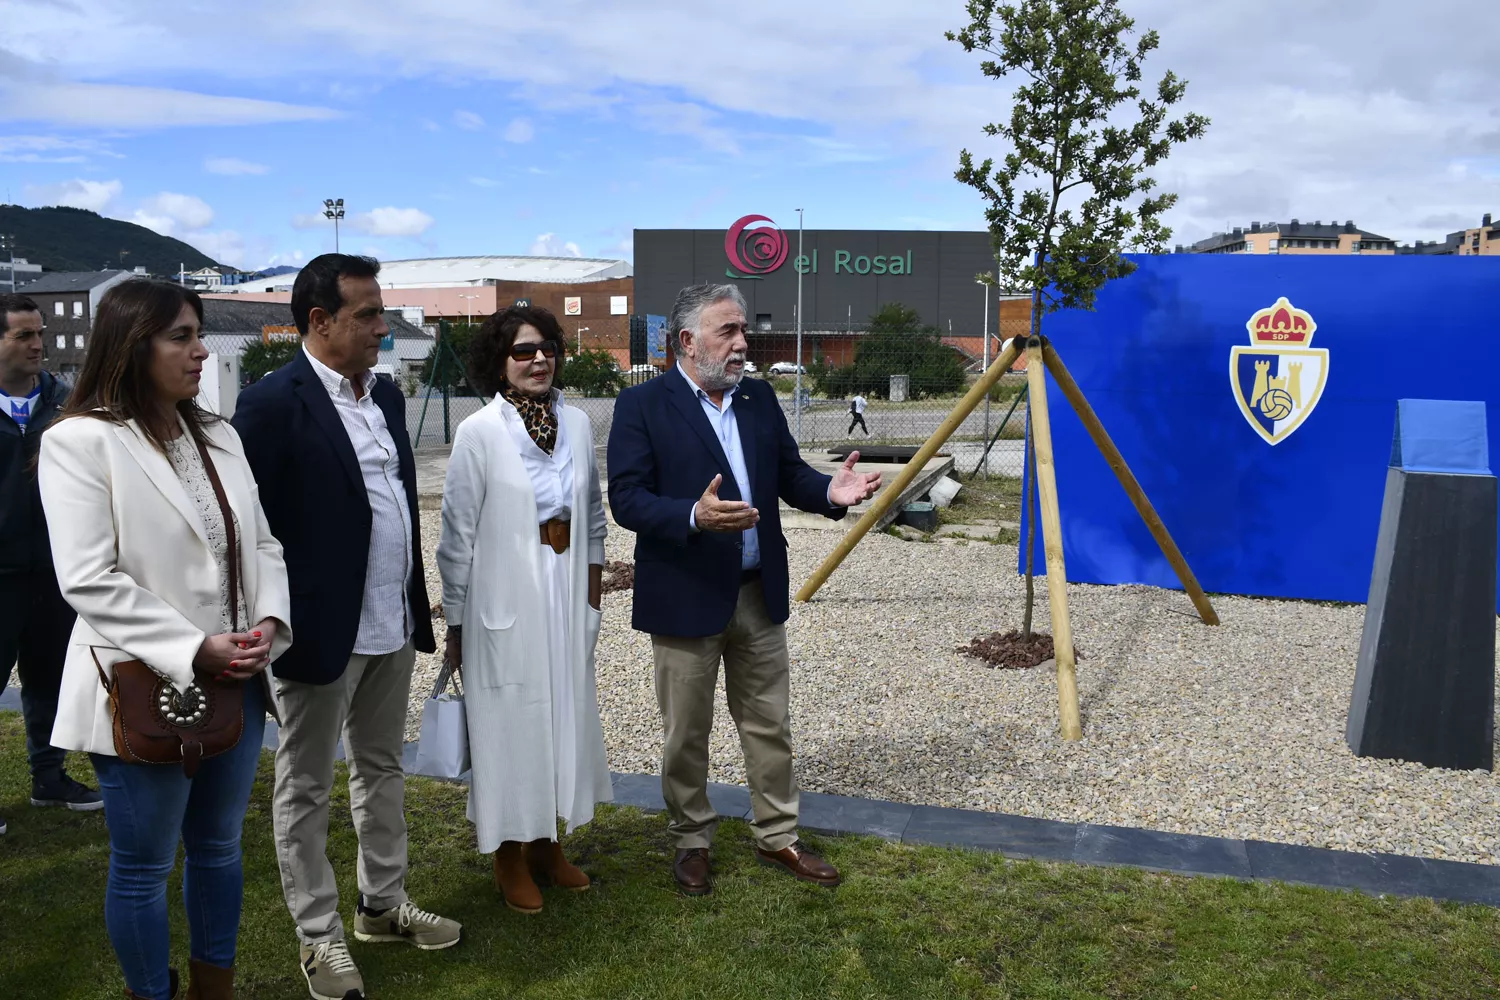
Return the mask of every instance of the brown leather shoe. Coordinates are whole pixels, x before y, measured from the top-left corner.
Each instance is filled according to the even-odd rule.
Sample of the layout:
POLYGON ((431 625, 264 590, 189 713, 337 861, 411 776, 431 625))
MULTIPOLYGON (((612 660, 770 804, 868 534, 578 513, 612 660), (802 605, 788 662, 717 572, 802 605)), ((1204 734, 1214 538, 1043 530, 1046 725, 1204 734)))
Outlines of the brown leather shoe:
POLYGON ((536 884, 540 886, 550 885, 574 891, 588 890, 592 884, 590 878, 585 872, 568 862, 559 843, 548 839, 540 839, 529 843, 526 848, 526 855, 531 875, 536 884))
POLYGON ((507 841, 494 853, 494 876, 497 889, 503 894, 507 906, 516 911, 528 915, 540 912, 543 905, 543 899, 528 869, 521 842, 507 841))
POLYGON ((706 848, 693 848, 676 850, 672 871, 680 889, 685 895, 700 896, 709 894, 712 890, 709 853, 706 848))
POLYGON ((756 855, 761 864, 785 870, 801 880, 832 888, 840 884, 841 876, 836 868, 818 856, 805 849, 797 840, 791 845, 779 851, 769 852, 757 847, 756 855))
POLYGON ((218 967, 190 958, 189 979, 184 1000, 234 1000, 234 968, 218 967))

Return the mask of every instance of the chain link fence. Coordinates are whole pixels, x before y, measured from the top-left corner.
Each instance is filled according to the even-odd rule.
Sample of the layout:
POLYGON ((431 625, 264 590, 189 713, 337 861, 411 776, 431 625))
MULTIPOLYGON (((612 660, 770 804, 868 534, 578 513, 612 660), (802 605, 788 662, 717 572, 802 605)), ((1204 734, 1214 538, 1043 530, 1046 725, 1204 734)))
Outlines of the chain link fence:
MULTIPOLYGON (((851 326, 847 329, 802 331, 801 394, 798 398, 797 339, 793 330, 763 327, 750 332, 747 377, 762 379, 775 390, 792 433, 804 450, 823 451, 846 446, 920 446, 937 429, 985 369, 984 337, 946 336, 931 328, 898 329, 851 326)), ((467 331, 461 326, 444 326, 441 338, 396 352, 382 352, 380 372, 394 381, 406 397, 406 423, 414 448, 449 445, 458 425, 488 402, 472 389, 467 370, 467 331)), ((1020 478, 1024 463, 1025 383, 1024 359, 991 390, 988 400, 967 416, 945 447, 960 476, 978 475, 1020 478)), ((597 449, 607 443, 618 391, 658 376, 667 363, 621 366, 620 351, 605 351, 590 343, 582 355, 571 351, 564 376, 570 403, 590 415, 597 449)), ((253 335, 209 334, 203 339, 211 352, 241 359, 241 388, 287 362, 301 346, 296 340, 265 342, 253 335)), ((992 361, 1004 339, 1026 335, 1025 321, 1002 323, 989 348, 992 361)))

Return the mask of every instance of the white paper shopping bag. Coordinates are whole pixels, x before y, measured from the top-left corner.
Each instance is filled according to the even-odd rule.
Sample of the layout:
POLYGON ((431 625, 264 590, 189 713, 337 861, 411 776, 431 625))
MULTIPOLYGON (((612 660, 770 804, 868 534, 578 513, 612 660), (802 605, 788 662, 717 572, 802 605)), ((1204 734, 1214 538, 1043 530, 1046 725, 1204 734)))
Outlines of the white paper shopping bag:
POLYGON ((452 674, 446 662, 440 671, 432 695, 424 703, 418 749, 414 770, 415 774, 448 779, 458 779, 471 769, 465 707, 462 693, 446 693, 452 674))

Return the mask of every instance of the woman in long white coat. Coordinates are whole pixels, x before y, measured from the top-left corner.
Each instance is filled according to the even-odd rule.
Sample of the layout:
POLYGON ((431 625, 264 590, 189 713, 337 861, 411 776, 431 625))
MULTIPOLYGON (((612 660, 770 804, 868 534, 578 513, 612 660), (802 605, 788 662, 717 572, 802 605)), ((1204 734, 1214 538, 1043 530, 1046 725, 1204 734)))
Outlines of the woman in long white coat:
POLYGON ((606 523, 589 419, 581 410, 567 405, 553 384, 565 352, 565 337, 555 317, 546 309, 515 306, 491 316, 474 336, 469 374, 479 390, 495 397, 482 411, 460 424, 449 462, 442 506, 443 529, 437 551, 448 631, 446 656, 463 677, 472 766, 469 817, 476 825, 480 853, 493 853, 496 886, 512 909, 533 914, 543 907, 538 883, 587 890, 590 877, 567 861, 558 842, 558 818, 569 832, 592 818, 595 804, 613 798, 596 695, 594 653, 601 623, 600 602, 606 523))

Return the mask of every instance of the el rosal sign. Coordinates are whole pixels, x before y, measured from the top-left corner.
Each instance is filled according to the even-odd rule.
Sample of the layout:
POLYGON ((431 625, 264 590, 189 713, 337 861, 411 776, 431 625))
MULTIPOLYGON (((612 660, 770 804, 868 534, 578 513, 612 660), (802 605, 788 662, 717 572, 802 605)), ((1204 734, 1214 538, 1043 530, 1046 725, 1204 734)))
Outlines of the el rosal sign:
MULTIPOLYGON (((762 215, 748 215, 736 221, 726 233, 725 250, 730 265, 725 272, 727 277, 739 279, 761 279, 783 266, 789 254, 788 236, 770 219, 762 215)), ((849 250, 834 250, 833 272, 863 275, 904 275, 912 273, 912 253, 888 255, 855 255, 849 250)), ((811 255, 798 255, 793 262, 794 269, 800 274, 819 273, 819 251, 815 248, 811 255)))

